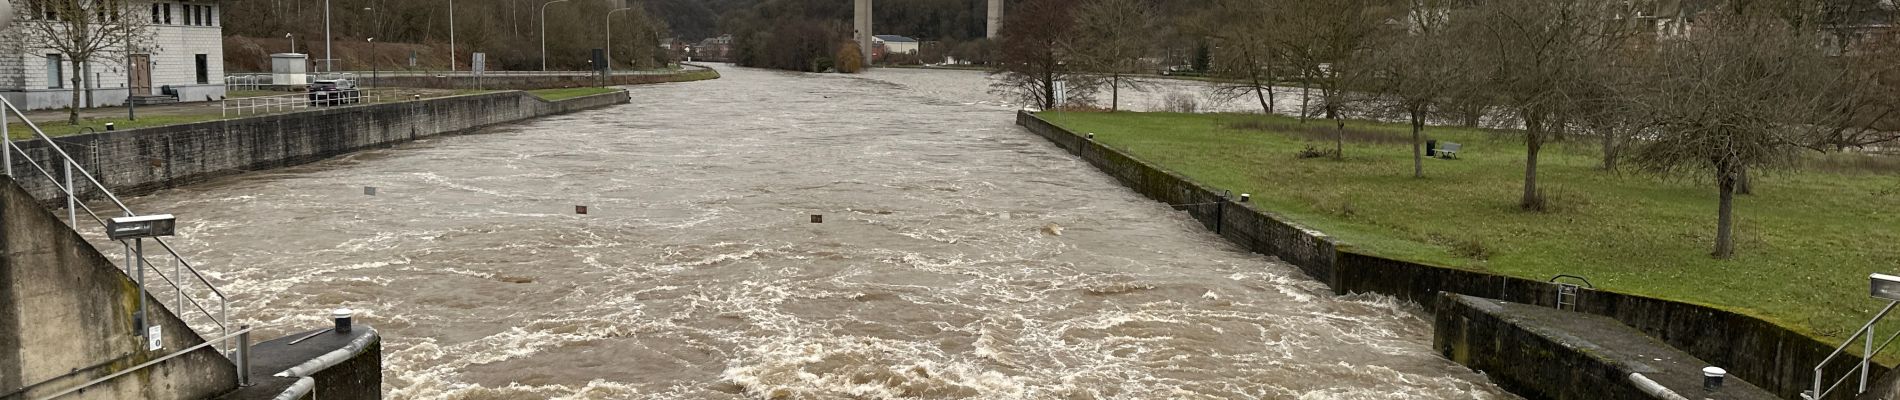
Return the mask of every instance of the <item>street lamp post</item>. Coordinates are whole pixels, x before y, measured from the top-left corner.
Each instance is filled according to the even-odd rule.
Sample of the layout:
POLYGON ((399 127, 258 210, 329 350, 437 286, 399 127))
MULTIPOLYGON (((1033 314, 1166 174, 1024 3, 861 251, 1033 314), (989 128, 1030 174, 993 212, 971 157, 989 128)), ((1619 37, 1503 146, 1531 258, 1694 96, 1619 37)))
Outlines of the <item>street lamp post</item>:
POLYGON ((290 40, 290 53, 296 53, 296 42, 294 37, 294 33, 287 33, 285 37, 290 40))
POLYGON ((546 11, 548 6, 552 4, 570 1, 568 0, 555 0, 543 4, 540 11, 541 38, 541 44, 542 72, 548 71, 547 65, 546 39, 546 11))
POLYGON ((379 66, 376 62, 375 56, 374 37, 369 37, 366 41, 369 47, 370 57, 370 62, 372 65, 372 78, 371 87, 379 87, 379 66))
POLYGON ((451 72, 457 71, 457 58, 455 31, 455 0, 449 0, 449 13, 451 54, 450 58, 451 64, 451 72))
POLYGON ((331 13, 330 0, 325 0, 324 14, 325 34, 325 72, 333 72, 334 68, 333 64, 334 56, 333 50, 331 42, 333 35, 331 29, 331 13))
POLYGON ((607 13, 606 30, 607 36, 605 49, 606 55, 606 74, 611 78, 614 69, 612 40, 613 34, 611 21, 614 13, 631 10, 633 8, 629 7, 612 10, 607 13))

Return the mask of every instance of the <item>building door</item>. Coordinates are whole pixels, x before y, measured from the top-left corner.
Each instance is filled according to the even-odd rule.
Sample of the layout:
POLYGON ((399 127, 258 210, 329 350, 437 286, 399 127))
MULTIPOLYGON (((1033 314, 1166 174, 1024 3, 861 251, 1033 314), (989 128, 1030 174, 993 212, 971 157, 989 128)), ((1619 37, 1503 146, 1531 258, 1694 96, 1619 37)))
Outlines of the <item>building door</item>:
POLYGON ((135 54, 128 57, 129 82, 130 96, 150 95, 152 87, 150 55, 146 54, 135 54))

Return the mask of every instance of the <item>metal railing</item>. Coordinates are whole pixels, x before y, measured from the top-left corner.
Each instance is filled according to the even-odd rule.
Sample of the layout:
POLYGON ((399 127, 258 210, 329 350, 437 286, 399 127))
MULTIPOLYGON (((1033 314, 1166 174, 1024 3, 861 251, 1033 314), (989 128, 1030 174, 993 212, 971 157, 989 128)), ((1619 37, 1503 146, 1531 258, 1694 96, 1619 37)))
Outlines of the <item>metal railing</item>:
POLYGON ((235 98, 228 98, 221 101, 221 116, 226 118, 230 117, 291 111, 308 108, 376 103, 379 98, 389 97, 383 90, 369 89, 358 89, 350 91, 318 92, 300 92, 281 95, 235 98))
POLYGON ((1858 395, 1867 392, 1870 375, 1870 367, 1875 354, 1882 351, 1896 339, 1900 337, 1900 330, 1894 333, 1877 346, 1873 344, 1875 335, 1874 326, 1900 305, 1900 301, 1892 301, 1832 353, 1814 367, 1813 389, 1802 394, 1805 399, 1814 400, 1823 399, 1855 375, 1859 376, 1859 383, 1854 394, 1858 395), (1843 376, 1823 389, 1824 369, 1829 363, 1845 353, 1846 349, 1854 344, 1858 340, 1863 340, 1863 351, 1861 359, 1854 367, 1847 370, 1843 376))
MULTIPOLYGON (((0 97, 0 138, 0 165, 4 165, 3 173, 19 182, 19 177, 14 170, 13 155, 17 152, 66 199, 69 223, 75 231, 81 230, 77 212, 82 210, 104 229, 108 219, 79 198, 82 184, 88 184, 118 209, 122 216, 137 216, 128 206, 49 136, 10 102, 0 97), (43 165, 25 148, 12 139, 8 119, 18 117, 57 158, 43 165), (49 168, 58 162, 63 177, 56 177, 49 168)), ((145 297, 160 298, 146 287, 145 271, 150 270, 176 291, 173 307, 181 319, 202 337, 218 331, 223 349, 230 349, 229 297, 202 274, 199 269, 161 238, 151 238, 165 251, 160 256, 170 255, 174 272, 170 276, 157 268, 145 268, 156 264, 141 252, 133 252, 134 240, 119 240, 127 249, 123 269, 139 282, 141 307, 139 317, 148 322, 143 303, 145 297), (207 296, 202 303, 186 287, 202 285, 207 296), (189 309, 194 309, 211 325, 193 324, 189 309), (215 313, 204 304, 215 301, 215 313)))

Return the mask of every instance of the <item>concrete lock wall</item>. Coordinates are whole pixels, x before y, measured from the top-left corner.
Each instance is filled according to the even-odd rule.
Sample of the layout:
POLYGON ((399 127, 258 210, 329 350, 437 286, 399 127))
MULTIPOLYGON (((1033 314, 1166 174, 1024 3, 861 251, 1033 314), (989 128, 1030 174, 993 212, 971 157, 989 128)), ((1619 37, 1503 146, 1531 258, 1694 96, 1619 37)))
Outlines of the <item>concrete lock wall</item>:
MULTIPOLYGON (((148 352, 143 336, 135 336, 134 315, 139 294, 136 282, 26 192, 12 183, 12 178, 0 176, 0 283, 0 367, 0 400, 37 399, 205 342, 150 294, 145 297, 150 321, 162 329, 163 349, 148 352)), ((100 384, 61 399, 200 399, 236 388, 235 366, 210 346, 100 384)))
MULTIPOLYGON (((524 92, 503 92, 394 103, 324 109, 247 118, 54 138, 85 169, 120 196, 139 195, 245 172, 303 164, 359 150, 387 146, 435 135, 463 132, 488 126, 630 102, 630 95, 624 91, 549 102, 524 92)), ((16 152, 13 163, 20 184, 43 201, 62 199, 56 186, 16 152)), ((59 176, 59 156, 41 140, 18 143, 51 174, 59 176)), ((88 184, 80 183, 82 198, 98 197, 88 184)))
MULTIPOLYGON (((1536 305, 1555 306, 1557 287, 1550 283, 1366 255, 1321 233, 1301 226, 1279 215, 1221 199, 1218 191, 1056 126, 1027 111, 1018 113, 1017 124, 1083 159, 1140 194, 1167 204, 1212 204, 1179 208, 1230 242, 1257 253, 1278 257, 1333 288, 1336 294, 1377 293, 1424 304, 1432 304, 1440 291, 1536 305)), ((1796 398, 1813 384, 1813 367, 1833 351, 1836 343, 1826 343, 1758 318, 1698 305, 1628 294, 1582 289, 1577 311, 1611 317, 1694 356, 1726 368, 1731 374, 1784 398, 1796 398)), ((1860 360, 1849 355, 1828 365, 1826 377, 1838 378, 1860 360)), ((1884 375, 1890 366, 1874 366, 1875 376, 1884 375)), ((1853 398, 1844 394, 1829 398, 1853 398)))
POLYGON ((393 76, 379 77, 359 75, 359 84, 369 84, 378 87, 400 87, 454 89, 524 90, 597 86, 634 85, 704 80, 718 78, 720 74, 708 68, 687 65, 685 70, 667 74, 637 74, 617 75, 607 78, 591 75, 489 75, 478 80, 467 76, 448 77, 424 76, 393 76))

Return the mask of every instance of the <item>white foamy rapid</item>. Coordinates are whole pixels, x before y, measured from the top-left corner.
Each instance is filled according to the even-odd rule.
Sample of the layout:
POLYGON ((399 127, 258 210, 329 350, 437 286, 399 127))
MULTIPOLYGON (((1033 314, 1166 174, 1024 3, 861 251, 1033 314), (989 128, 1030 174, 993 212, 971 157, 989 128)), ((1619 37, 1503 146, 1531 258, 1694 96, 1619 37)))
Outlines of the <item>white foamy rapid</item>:
POLYGON ((131 200, 136 209, 177 214, 185 224, 177 244, 232 292, 240 322, 262 327, 265 338, 327 324, 325 310, 345 305, 385 335, 385 392, 390 399, 855 398, 1069 399, 1410 399, 1509 398, 1481 376, 1433 354, 1428 323, 1406 306, 1381 297, 1339 297, 1276 260, 1239 251, 1169 208, 1137 196, 1087 165, 1014 126, 1012 102, 988 94, 984 74, 884 69, 858 78, 728 69, 720 81, 632 87, 634 103, 377 150, 290 169, 250 174, 131 200))

